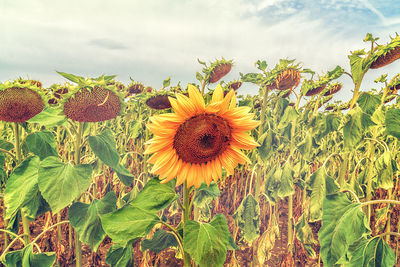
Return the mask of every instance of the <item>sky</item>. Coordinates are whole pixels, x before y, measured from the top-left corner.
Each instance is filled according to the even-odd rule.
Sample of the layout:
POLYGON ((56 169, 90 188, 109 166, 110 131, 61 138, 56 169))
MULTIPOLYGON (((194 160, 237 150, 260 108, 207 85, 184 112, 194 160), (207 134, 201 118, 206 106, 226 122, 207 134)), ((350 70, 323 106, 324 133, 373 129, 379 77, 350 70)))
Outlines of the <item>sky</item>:
MULTIPOLYGON (((20 77, 40 80, 45 86, 66 81, 56 70, 88 77, 116 74, 118 80, 126 84, 132 79, 154 88, 161 88, 163 80, 170 76, 172 85, 196 82, 195 73, 203 68, 196 59, 209 62, 222 58, 234 60, 234 69, 222 79, 226 81, 240 78, 239 73, 257 72, 254 63, 258 60, 265 60, 272 69, 280 58, 296 59, 305 68, 309 68, 321 74, 339 65, 350 72, 348 56, 351 51, 369 47, 362 40, 368 32, 380 38, 379 43, 385 45, 400 27, 400 6, 397 0, 230 0, 136 0, 125 1, 93 0, 72 0, 66 1, 44 0, 0 0, 0 82, 20 77)), ((368 90, 372 87, 381 88, 372 82, 382 74, 389 73, 389 78, 400 72, 400 60, 379 70, 370 70, 365 77, 361 90, 368 90)), ((344 100, 350 99, 353 86, 349 76, 343 76, 338 80, 345 84, 338 97, 344 100)), ((245 83, 239 90, 240 94, 257 93, 257 87, 245 83)))

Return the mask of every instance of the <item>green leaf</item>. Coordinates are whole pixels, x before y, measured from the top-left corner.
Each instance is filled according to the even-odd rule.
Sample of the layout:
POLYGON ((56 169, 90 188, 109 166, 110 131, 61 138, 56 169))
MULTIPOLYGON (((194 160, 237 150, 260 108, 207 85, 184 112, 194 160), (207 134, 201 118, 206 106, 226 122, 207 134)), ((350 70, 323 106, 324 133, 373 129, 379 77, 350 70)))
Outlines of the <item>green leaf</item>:
POLYGON ((19 209, 30 202, 36 195, 38 191, 38 172, 40 160, 39 157, 29 157, 19 164, 18 166, 10 176, 6 186, 4 200, 6 209, 6 215, 5 219, 9 219, 14 216, 15 216, 19 209))
POLYGON ((34 221, 37 216, 45 213, 46 212, 51 210, 49 205, 48 204, 44 199, 40 191, 38 190, 35 195, 27 204, 23 206, 22 210, 24 211, 25 215, 29 220, 34 221))
POLYGON ((112 168, 115 173, 116 173, 118 177, 122 182, 125 186, 129 186, 131 185, 133 180, 133 176, 132 173, 120 164, 118 164, 116 168, 112 168))
POLYGON ((310 212, 310 221, 316 221, 321 219, 323 212, 323 202, 327 194, 328 195, 336 192, 340 189, 332 178, 328 176, 324 165, 317 170, 310 176, 310 185, 311 189, 310 204, 309 208, 310 212))
POLYGON ((297 119, 298 115, 297 111, 292 107, 290 106, 288 106, 285 110, 283 115, 280 120, 278 125, 278 129, 282 129, 285 128, 291 123, 297 119))
POLYGON ((260 145, 257 149, 259 155, 261 159, 265 162, 267 162, 270 157, 275 154, 275 149, 277 146, 279 141, 276 137, 275 133, 271 130, 268 130, 259 137, 258 142, 260 145))
POLYGON ((326 75, 326 77, 328 80, 329 81, 339 78, 344 73, 344 69, 337 65, 333 70, 328 72, 326 75))
POLYGON ((313 161, 313 138, 311 134, 306 134, 306 135, 304 138, 297 146, 302 155, 304 160, 309 161, 313 161))
POLYGON ((264 71, 267 67, 268 66, 265 60, 261 61, 259 59, 256 63, 257 68, 262 71, 264 71))
POLYGON ((113 169, 117 174, 117 175, 126 186, 130 186, 133 180, 133 176, 126 168, 119 164, 119 154, 116 148, 116 143, 113 136, 111 129, 106 129, 99 135, 93 136, 89 136, 89 144, 92 150, 95 154, 101 160, 107 165, 113 169))
POLYGON ((50 156, 58 156, 58 154, 56 150, 56 144, 54 136, 51 132, 47 131, 43 131, 41 132, 35 132, 31 134, 30 134, 26 137, 25 142, 30 152, 40 157, 40 161, 47 157, 50 156))
POLYGON ((129 132, 129 137, 133 139, 134 141, 138 136, 139 138, 140 132, 140 131, 142 128, 142 122, 140 121, 134 121, 133 120, 132 125, 129 132))
POLYGON ((249 194, 241 203, 233 216, 237 224, 243 233, 244 238, 250 243, 258 237, 260 233, 260 209, 259 204, 253 195, 249 194))
POLYGON ((356 54, 353 54, 348 56, 349 60, 350 59, 351 72, 353 80, 353 83, 356 84, 360 82, 362 78, 363 74, 363 63, 364 59, 358 55, 356 54))
MULTIPOLYGON (((8 151, 12 150, 14 147, 14 145, 12 143, 5 140, 0 139, 0 148, 4 149, 8 151)), ((1 151, 0 153, 2 153, 1 151)))
POLYGON ((385 116, 386 133, 389 135, 391 135, 399 139, 400 139, 400 109, 388 109, 385 116))
POLYGON ((199 72, 196 72, 196 79, 201 82, 202 82, 204 78, 203 77, 199 72))
POLYGON ((169 77, 163 81, 163 88, 165 88, 169 86, 170 85, 171 77, 169 77))
POLYGON ((106 233, 114 242, 124 246, 130 241, 137 238, 143 237, 148 234, 151 229, 160 219, 153 213, 147 211, 139 207, 128 205, 111 213, 100 215, 101 221, 103 228, 106 233))
POLYGON ((345 266, 352 267, 366 267, 375 266, 386 267, 390 267, 394 266, 395 262, 395 255, 389 245, 384 241, 383 237, 376 236, 378 237, 369 238, 367 239, 362 237, 349 247, 350 262, 345 266))
POLYGON ((341 119, 340 117, 334 114, 329 114, 326 116, 317 121, 317 128, 316 139, 320 140, 331 132, 336 132, 339 128, 340 123, 341 119))
POLYGON ((112 267, 129 267, 134 266, 134 262, 132 246, 133 245, 129 244, 126 246, 122 246, 114 244, 115 245, 112 245, 108 252, 106 256, 106 263, 110 265, 112 267))
POLYGON ((55 252, 50 252, 35 254, 33 252, 32 244, 29 244, 24 248, 20 250, 9 252, 5 255, 5 258, 3 262, 6 267, 50 267, 54 264, 56 257, 55 252))
POLYGON ((392 155, 390 151, 385 151, 375 162, 375 166, 377 173, 376 177, 377 177, 377 186, 386 190, 393 188, 394 184, 393 183, 394 172, 393 171, 393 164, 397 163, 392 159, 392 155))
POLYGON ((362 141, 364 133, 369 126, 376 125, 371 121, 371 116, 365 113, 359 108, 354 111, 350 111, 348 115, 349 119, 343 128, 344 142, 345 147, 349 150, 354 150, 355 147, 362 141))
POLYGON ((295 225, 296 233, 296 237, 301 243, 305 249, 309 257, 314 258, 316 257, 316 254, 313 248, 316 243, 317 245, 317 243, 314 239, 312 230, 305 218, 304 214, 303 214, 295 225))
POLYGON ((39 176, 38 180, 39 188, 44 198, 49 204, 53 212, 56 213, 71 203, 75 199, 81 195, 89 186, 91 182, 91 177, 92 169, 91 165, 85 164, 81 164, 74 166, 69 163, 64 164, 56 157, 51 156, 46 158, 41 162, 39 170, 39 176))
POLYGON ((137 207, 144 210, 148 212, 152 212, 154 213, 166 207, 173 201, 178 197, 174 189, 166 184, 161 184, 159 180, 155 178, 149 181, 130 205, 137 207))
POLYGON ((65 78, 71 81, 80 84, 78 83, 83 83, 85 80, 85 78, 71 74, 57 71, 56 72, 65 78))
POLYGON ((350 245, 352 244, 364 235, 370 232, 370 231, 367 219, 361 208, 361 203, 354 203, 350 201, 345 193, 339 193, 337 194, 329 195, 325 198, 323 208, 322 226, 319 231, 318 236, 320 246, 320 252, 324 265, 328 267, 333 266, 338 266, 337 262, 344 259, 350 245))
POLYGON ((195 263, 201 267, 218 266, 223 266, 228 248, 229 244, 230 234, 226 220, 224 216, 220 214, 217 214, 210 223, 203 223, 190 220, 184 223, 184 228, 183 245, 186 252, 191 256, 195 263))
POLYGON ((280 185, 279 185, 277 193, 278 197, 282 198, 282 199, 286 197, 294 194, 295 190, 294 191, 293 177, 293 173, 294 173, 289 163, 285 163, 283 167, 282 174, 280 178, 280 185))
POLYGON ((83 203, 79 202, 75 202, 69 209, 68 216, 71 224, 79 236, 79 240, 87 244, 96 252, 100 244, 106 235, 101 224, 100 215, 104 214, 109 213, 115 210, 116 204, 116 194, 112 191, 106 194, 102 200, 94 199, 92 203, 88 204, 83 203))
POLYGON ((113 168, 118 166, 119 160, 119 155, 116 149, 116 143, 113 136, 111 129, 106 129, 99 135, 93 136, 89 136, 89 144, 92 150, 98 158, 99 158, 107 165, 113 168))
POLYGON ((207 184, 203 183, 201 185, 196 191, 195 198, 194 196, 193 202, 196 206, 202 209, 207 207, 208 204, 214 199, 218 197, 220 192, 219 193, 218 185, 214 182, 212 182, 208 187, 207 184))
POLYGON ((171 247, 178 247, 178 243, 174 235, 164 230, 160 229, 158 229, 154 234, 153 238, 151 239, 146 239, 141 242, 141 245, 142 251, 149 250, 153 251, 157 254, 166 248, 171 247))
POLYGON ((372 115, 375 111, 377 107, 381 104, 381 98, 377 95, 365 92, 362 92, 359 96, 358 100, 357 101, 358 104, 362 110, 364 112, 367 114, 372 115))
POLYGON ((67 120, 66 116, 62 114, 62 111, 58 109, 48 107, 44 107, 46 108, 41 112, 32 118, 27 121, 30 123, 37 123, 48 128, 49 128, 61 125, 67 120))

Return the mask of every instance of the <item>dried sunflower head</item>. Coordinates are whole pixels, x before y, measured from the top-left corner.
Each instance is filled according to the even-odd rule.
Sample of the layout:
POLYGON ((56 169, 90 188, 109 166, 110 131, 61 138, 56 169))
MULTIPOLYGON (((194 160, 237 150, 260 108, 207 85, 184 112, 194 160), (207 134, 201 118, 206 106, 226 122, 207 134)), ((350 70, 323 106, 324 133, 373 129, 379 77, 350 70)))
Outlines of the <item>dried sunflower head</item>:
POLYGON ((122 98, 117 91, 115 84, 109 84, 115 76, 104 76, 104 75, 94 79, 87 79, 69 74, 59 73, 67 78, 73 76, 70 80, 72 81, 77 80, 78 84, 76 87, 72 88, 70 92, 66 95, 64 103, 64 112, 67 117, 75 121, 84 122, 96 122, 109 120, 114 118, 122 112, 124 105, 122 98), (78 77, 80 79, 75 79, 74 77, 78 77))
POLYGON ((41 83, 36 81, 24 80, 20 79, 12 82, 6 82, 0 85, 0 120, 4 121, 15 122, 25 122, 36 115, 40 113, 45 107, 44 103, 47 102, 46 98, 41 88, 41 83), (40 86, 39 88, 38 83, 40 86))

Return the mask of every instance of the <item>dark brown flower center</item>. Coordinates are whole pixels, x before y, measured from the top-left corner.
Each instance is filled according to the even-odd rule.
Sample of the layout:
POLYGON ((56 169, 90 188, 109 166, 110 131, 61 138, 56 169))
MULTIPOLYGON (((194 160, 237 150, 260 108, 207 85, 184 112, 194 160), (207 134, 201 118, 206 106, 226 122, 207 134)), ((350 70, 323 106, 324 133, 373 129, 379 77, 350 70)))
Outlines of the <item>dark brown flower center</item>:
POLYGON ((217 115, 211 114, 200 114, 189 119, 179 126, 174 138, 173 146, 180 158, 185 162, 197 164, 208 162, 214 159, 225 151, 231 140, 231 129, 227 121, 217 115))

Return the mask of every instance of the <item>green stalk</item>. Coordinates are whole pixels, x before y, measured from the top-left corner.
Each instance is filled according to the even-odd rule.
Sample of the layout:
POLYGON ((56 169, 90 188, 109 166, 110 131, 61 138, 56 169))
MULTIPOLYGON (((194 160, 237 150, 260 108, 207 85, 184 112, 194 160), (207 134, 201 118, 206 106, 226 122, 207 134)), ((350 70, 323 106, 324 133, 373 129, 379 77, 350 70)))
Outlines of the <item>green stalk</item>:
MULTIPOLYGON (((388 212, 387 217, 386 229, 385 229, 387 234, 391 232, 391 216, 390 212, 388 212)), ((391 200, 392 198, 392 190, 390 189, 388 189, 388 199, 391 200)), ((385 238, 387 243, 389 243, 390 237, 390 235, 388 234, 385 238)))
MULTIPOLYGON (((15 148, 16 152, 17 166, 22 160, 21 150, 20 141, 20 133, 19 124, 16 122, 14 122, 13 125, 15 141, 15 148)), ((24 211, 21 208, 21 213, 23 228, 24 233, 26 234, 24 237, 25 242, 27 245, 30 241, 30 235, 29 222, 24 211)))
MULTIPOLYGON (((78 127, 78 129, 75 141, 75 146, 74 161, 75 165, 80 164, 80 152, 81 140, 83 132, 83 127, 84 123, 83 122, 79 122, 78 127)), ((75 242, 76 262, 76 267, 82 267, 82 254, 81 243, 78 236, 76 232, 75 233, 75 242)))
MULTIPOLYGON (((269 90, 266 88, 264 88, 264 93, 261 111, 260 115, 260 119, 261 123, 258 129, 258 138, 260 138, 260 137, 263 133, 265 121, 265 114, 267 107, 267 99, 269 90)), ((261 165, 258 165, 257 168, 256 176, 255 189, 255 199, 258 200, 260 195, 261 185, 262 181, 262 177, 261 173, 262 173, 261 169, 262 169, 261 165)), ((251 193, 252 189, 251 187, 249 192, 251 193)))
MULTIPOLYGON (((370 201, 372 197, 372 185, 373 171, 374 165, 373 167, 374 162, 375 152, 375 147, 371 140, 368 147, 368 156, 370 160, 368 163, 367 183, 367 192, 366 199, 368 201, 370 201)), ((367 213, 368 221, 370 221, 371 212, 371 208, 372 207, 368 206, 367 213)), ((375 138, 375 136, 373 133, 373 138, 375 138)))
MULTIPOLYGON (((189 200, 190 196, 190 190, 191 189, 187 188, 187 181, 185 181, 183 185, 183 211, 182 222, 184 223, 190 219, 190 213, 191 213, 189 200)), ((191 265, 191 258, 189 254, 184 251, 182 252, 184 255, 184 266, 186 267, 190 267, 191 265)))
POLYGON ((343 159, 342 163, 340 167, 338 181, 340 188, 343 188, 345 181, 346 174, 348 169, 349 157, 349 153, 351 152, 345 152, 342 158, 344 158, 343 159))
MULTIPOLYGON (((288 198, 288 251, 292 256, 293 242, 293 195, 289 195, 288 198)), ((289 157, 291 161, 290 162, 291 165, 293 165, 294 159, 293 161, 295 146, 295 132, 297 121, 298 120, 294 120, 292 123, 291 133, 290 148, 290 153, 289 157)), ((291 166, 292 168, 295 166, 291 166)))

